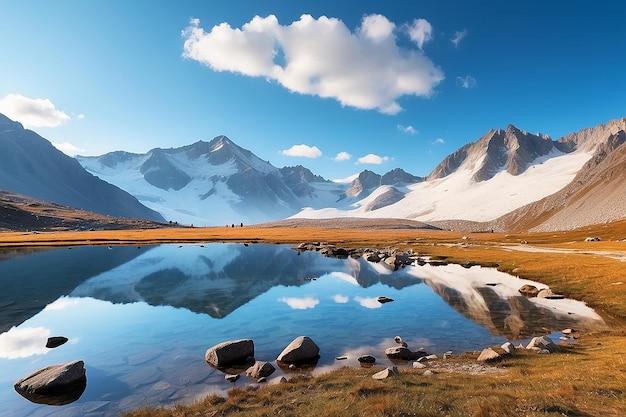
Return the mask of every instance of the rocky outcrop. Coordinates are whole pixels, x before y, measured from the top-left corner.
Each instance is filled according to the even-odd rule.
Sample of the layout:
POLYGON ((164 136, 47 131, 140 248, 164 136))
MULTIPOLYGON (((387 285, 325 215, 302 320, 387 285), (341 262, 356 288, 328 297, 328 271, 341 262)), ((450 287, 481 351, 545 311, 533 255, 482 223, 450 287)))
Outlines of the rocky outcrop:
POLYGON ((312 361, 319 359, 319 348, 312 339, 306 336, 300 336, 292 341, 277 357, 277 361, 285 363, 298 363, 312 361))
POLYGON ((394 271, 410 265, 416 262, 420 263, 420 259, 411 250, 404 252, 399 252, 394 248, 383 249, 359 248, 339 248, 327 242, 301 242, 295 249, 300 252, 311 251, 317 251, 324 256, 328 257, 343 258, 351 257, 356 259, 362 257, 367 261, 376 263, 383 262, 386 267, 394 271))
POLYGON ((240 339, 242 340, 226 341, 211 347, 205 352, 205 359, 207 363, 215 367, 226 367, 232 365, 245 363, 249 358, 254 357, 254 344, 252 340, 248 339, 240 339))
POLYGON ((14 385, 15 390, 21 395, 31 401, 38 404, 59 405, 68 404, 79 399, 86 387, 86 371, 84 366, 84 362, 79 360, 63 364, 49 366, 38 370, 16 381, 14 385))

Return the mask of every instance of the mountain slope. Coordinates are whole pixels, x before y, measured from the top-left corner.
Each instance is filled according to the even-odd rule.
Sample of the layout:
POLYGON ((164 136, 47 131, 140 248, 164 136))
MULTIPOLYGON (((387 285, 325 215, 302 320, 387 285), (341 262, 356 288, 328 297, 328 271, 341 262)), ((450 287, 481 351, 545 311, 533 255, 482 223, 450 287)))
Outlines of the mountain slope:
POLYGON ((0 188, 5 190, 80 209, 111 216, 131 218, 143 218, 158 221, 164 220, 159 214, 142 205, 130 194, 87 173, 77 161, 58 150, 48 141, 32 131, 24 129, 20 123, 15 122, 0 114, 0 188))
POLYGON ((529 134, 511 125, 505 130, 491 130, 478 141, 464 146, 443 160, 424 181, 402 186, 382 186, 346 209, 332 208, 321 210, 308 208, 292 217, 299 218, 364 217, 371 218, 403 218, 427 222, 449 220, 464 220, 482 222, 493 220, 531 202, 539 200, 560 190, 570 182, 591 156, 591 152, 571 151, 564 144, 553 141, 547 136, 529 134))
POLYGON ((596 142, 596 151, 593 156, 581 169, 572 182, 561 190, 541 200, 518 209, 494 221, 494 227, 505 230, 555 231, 576 228, 590 225, 607 223, 616 220, 626 218, 626 131, 620 130, 613 134, 603 131, 608 136, 605 140, 596 142))

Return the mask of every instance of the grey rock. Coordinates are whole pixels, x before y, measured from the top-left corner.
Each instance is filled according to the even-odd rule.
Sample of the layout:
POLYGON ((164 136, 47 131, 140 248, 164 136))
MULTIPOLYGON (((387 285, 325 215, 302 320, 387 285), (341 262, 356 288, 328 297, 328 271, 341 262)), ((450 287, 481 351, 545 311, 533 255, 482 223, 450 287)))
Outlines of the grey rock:
POLYGON ((238 374, 226 374, 225 376, 225 380, 233 383, 237 381, 240 377, 240 375, 238 374))
POLYGON ((63 364, 54 365, 42 368, 20 379, 14 383, 14 388, 19 394, 33 402, 40 404, 59 405, 67 404, 77 400, 82 394, 86 387, 86 372, 83 361, 79 360, 63 364))
POLYGON ((491 348, 485 348, 481 353, 476 361, 481 362, 489 362, 496 361, 501 359, 501 355, 496 352, 491 348))
POLYGON ((222 367, 244 362, 250 357, 254 357, 254 344, 252 340, 248 339, 243 339, 239 340, 222 342, 208 349, 205 354, 205 358, 206 362, 215 367, 222 367))
POLYGON ((389 367, 379 372, 378 372, 371 377, 374 379, 381 380, 399 376, 398 368, 394 366, 395 367, 389 367))
POLYGON ((306 336, 300 336, 292 341, 278 356, 277 361, 288 363, 303 362, 319 359, 319 347, 312 339, 306 336))
POLYGON ((257 379, 270 376, 276 369, 270 362, 257 361, 255 364, 246 370, 246 375, 254 379, 257 379))
POLYGON ((373 356, 367 355, 365 355, 360 357, 359 356, 358 361, 361 363, 372 364, 376 362, 376 360, 373 356))
POLYGON ((526 348, 531 349, 537 348, 540 350, 546 350, 550 353, 557 352, 558 348, 551 339, 547 336, 539 336, 541 337, 536 337, 532 339, 526 348))
POLYGON ((418 358, 426 356, 426 352, 419 352, 421 351, 414 352, 407 348, 402 346, 395 347, 386 348, 385 353, 388 358, 394 360, 401 360, 405 361, 414 360, 418 359, 418 358))

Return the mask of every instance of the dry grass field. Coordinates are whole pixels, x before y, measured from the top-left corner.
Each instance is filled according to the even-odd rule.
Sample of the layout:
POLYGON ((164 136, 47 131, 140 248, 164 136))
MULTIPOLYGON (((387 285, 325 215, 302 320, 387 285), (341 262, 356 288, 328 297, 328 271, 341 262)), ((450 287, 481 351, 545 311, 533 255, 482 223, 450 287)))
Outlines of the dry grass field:
POLYGON ((393 222, 340 222, 314 227, 310 224, 270 225, 204 228, 168 228, 144 230, 61 231, 36 233, 18 232, 0 232, 0 248, 30 246, 143 244, 165 242, 245 242, 297 244, 304 241, 324 241, 345 247, 395 247, 402 250, 410 249, 422 255, 446 262, 471 263, 494 266, 503 271, 549 285, 555 292, 584 301, 599 312, 611 327, 610 331, 599 334, 582 334, 575 345, 562 348, 559 353, 548 355, 521 353, 510 356, 495 365, 501 372, 476 375, 463 371, 465 365, 475 363, 477 353, 468 353, 449 360, 449 367, 435 369, 433 375, 423 376, 423 370, 402 370, 400 378, 377 382, 369 377, 379 369, 343 369, 313 378, 299 377, 282 384, 270 385, 251 391, 234 388, 227 398, 213 396, 196 404, 163 409, 144 409, 126 414, 130 416, 258 416, 275 415, 298 416, 512 416, 621 416, 626 415, 626 337, 626 221, 565 232, 534 234, 465 233, 424 229, 405 224, 393 228, 393 222), (599 241, 584 241, 588 237, 599 237, 599 241))

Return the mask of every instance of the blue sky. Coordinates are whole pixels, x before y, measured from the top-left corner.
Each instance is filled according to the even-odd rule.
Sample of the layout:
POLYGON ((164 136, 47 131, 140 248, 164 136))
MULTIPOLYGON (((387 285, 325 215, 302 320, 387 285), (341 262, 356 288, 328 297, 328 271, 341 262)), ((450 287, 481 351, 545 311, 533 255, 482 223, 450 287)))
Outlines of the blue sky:
POLYGON ((626 32, 621 21, 626 14, 626 2, 618 1, 406 1, 208 1, 0 0, 0 111, 57 144, 69 154, 97 155, 116 150, 142 153, 156 147, 178 147, 223 134, 278 167, 301 164, 327 179, 343 178, 367 168, 382 174, 398 166, 415 175, 426 175, 447 155, 493 128, 504 128, 511 123, 526 131, 546 133, 554 138, 626 115, 626 32))

